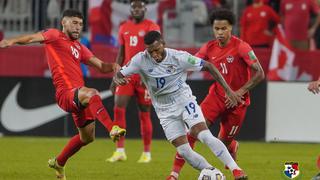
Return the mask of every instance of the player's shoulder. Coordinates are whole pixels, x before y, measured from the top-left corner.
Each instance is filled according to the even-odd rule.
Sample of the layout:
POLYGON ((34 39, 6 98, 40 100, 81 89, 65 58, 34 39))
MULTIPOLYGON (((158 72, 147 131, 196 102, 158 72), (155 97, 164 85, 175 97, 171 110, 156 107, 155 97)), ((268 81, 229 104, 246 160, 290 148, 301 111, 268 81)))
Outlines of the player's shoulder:
POLYGON ((143 22, 144 23, 148 25, 155 25, 156 24, 153 20, 149 19, 144 19, 143 22))
POLYGON ((61 31, 55 28, 47 28, 49 29, 45 29, 40 32, 45 33, 49 33, 58 34, 63 33, 61 31))
POLYGON ((174 57, 178 57, 177 58, 184 55, 189 54, 187 51, 174 49, 170 48, 165 48, 165 49, 167 52, 168 56, 174 57))

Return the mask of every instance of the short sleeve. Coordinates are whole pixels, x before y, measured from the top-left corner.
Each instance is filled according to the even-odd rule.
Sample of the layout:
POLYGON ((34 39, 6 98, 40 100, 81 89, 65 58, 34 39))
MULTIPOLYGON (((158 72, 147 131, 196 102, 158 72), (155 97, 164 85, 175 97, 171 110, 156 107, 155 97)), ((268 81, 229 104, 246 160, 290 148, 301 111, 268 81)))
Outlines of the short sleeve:
POLYGON ((201 71, 201 70, 203 67, 203 61, 202 59, 192 55, 186 52, 182 51, 180 55, 179 60, 181 67, 187 71, 201 71))
POLYGON ((92 58, 94 56, 92 52, 85 46, 82 44, 81 45, 82 55, 81 62, 87 64, 87 63, 91 57, 92 58))
POLYGON ((205 43, 195 55, 196 57, 206 60, 208 60, 207 53, 207 49, 208 43, 205 43))
POLYGON ((149 31, 156 31, 160 32, 160 28, 157 24, 153 23, 151 23, 149 27, 149 31))
POLYGON ((139 53, 135 55, 126 65, 121 68, 120 73, 125 76, 129 76, 133 74, 136 74, 140 72, 140 67, 141 61, 143 54, 141 53, 139 53))
POLYGON ((123 35, 124 27, 122 24, 119 29, 118 36, 118 41, 120 45, 124 45, 124 40, 123 35))
POLYGON ((43 30, 41 33, 43 36, 45 40, 44 39, 44 43, 49 43, 58 39, 60 32, 59 30, 55 29, 46 29, 48 30, 43 30))
POLYGON ((243 41, 242 41, 239 47, 239 52, 240 56, 245 62, 247 64, 250 66, 256 62, 258 61, 258 60, 254 52, 250 46, 250 45, 243 41))

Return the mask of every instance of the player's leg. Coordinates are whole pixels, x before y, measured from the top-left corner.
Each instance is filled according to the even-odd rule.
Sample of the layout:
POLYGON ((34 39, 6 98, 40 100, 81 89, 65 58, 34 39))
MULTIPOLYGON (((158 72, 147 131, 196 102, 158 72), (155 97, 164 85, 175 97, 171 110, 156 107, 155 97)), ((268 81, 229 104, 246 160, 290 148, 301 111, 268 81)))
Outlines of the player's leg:
POLYGON ((235 139, 235 138, 239 133, 244 120, 247 108, 247 106, 240 106, 233 109, 227 110, 225 114, 222 116, 220 125, 220 129, 218 137, 227 147, 230 153, 235 161, 237 160, 237 152, 239 145, 239 144, 235 139))
MULTIPOLYGON (((177 151, 186 161, 188 163, 194 168, 198 170, 201 170, 205 168, 212 167, 212 165, 208 163, 206 159, 192 149, 188 142, 186 135, 186 129, 185 125, 183 121, 179 120, 179 117, 181 120, 181 116, 176 116, 172 115, 174 116, 170 116, 170 119, 163 119, 159 117, 160 121, 165 133, 167 139, 175 146, 177 151)), ((176 113, 179 114, 179 112, 176 113)))
POLYGON ((77 93, 73 91, 68 91, 64 95, 60 97, 59 102, 65 104, 63 107, 71 112, 74 112, 72 113, 73 119, 75 124, 78 129, 79 133, 71 138, 62 151, 56 158, 49 159, 48 163, 50 167, 56 170, 56 174, 59 179, 66 179, 65 174, 64 167, 68 159, 72 156, 84 146, 93 141, 95 133, 95 128, 94 117, 88 108, 84 108, 74 103, 77 97, 77 93))
MULTIPOLYGON (((126 108, 134 92, 133 86, 131 82, 129 84, 122 86, 117 86, 115 91, 114 106, 114 124, 119 126, 121 128, 126 129, 126 108)), ((127 158, 125 151, 124 142, 125 144, 125 137, 121 137, 117 143, 116 144, 116 152, 115 150, 111 157, 106 159, 107 162, 110 162, 125 161, 127 158)))
MULTIPOLYGON (((210 127, 217 119, 220 114, 223 110, 222 108, 219 108, 224 106, 225 105, 220 103, 222 102, 216 99, 219 98, 215 95, 208 94, 201 104, 201 109, 205 118, 207 119, 206 122, 208 127, 210 127)), ((168 176, 168 180, 172 177, 178 178, 180 172, 185 162, 185 160, 177 153, 176 153, 172 170, 169 177, 168 176)), ((188 141, 191 147, 194 148, 197 138, 195 138, 189 134, 188 135, 188 141)))
POLYGON ((113 141, 117 141, 120 137, 125 135, 126 132, 125 129, 120 128, 116 125, 114 126, 112 121, 107 111, 102 103, 102 101, 98 91, 96 89, 84 87, 82 87, 75 93, 78 93, 78 101, 75 101, 75 103, 78 103, 80 107, 81 106, 88 108, 92 115, 102 123, 105 128, 109 131, 110 136, 113 141))
POLYGON ((138 161, 138 163, 147 163, 151 161, 151 145, 153 129, 152 124, 150 112, 151 110, 151 100, 147 90, 144 85, 141 81, 139 81, 136 87, 136 93, 138 105, 139 113, 138 111, 140 122, 140 128, 141 136, 143 141, 144 149, 143 147, 143 152, 140 157, 138 161))

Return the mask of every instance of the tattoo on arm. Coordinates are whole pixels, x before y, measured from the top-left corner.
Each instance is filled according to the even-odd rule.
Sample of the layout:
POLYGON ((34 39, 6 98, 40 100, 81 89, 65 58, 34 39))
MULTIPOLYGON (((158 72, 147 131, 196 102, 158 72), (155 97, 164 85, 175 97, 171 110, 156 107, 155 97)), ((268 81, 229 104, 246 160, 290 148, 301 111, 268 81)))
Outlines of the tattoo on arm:
POLYGON ((255 74, 252 77, 242 88, 243 89, 247 92, 248 91, 252 89, 263 80, 265 76, 264 73, 264 72, 259 62, 257 62, 251 65, 251 70, 253 70, 255 74))

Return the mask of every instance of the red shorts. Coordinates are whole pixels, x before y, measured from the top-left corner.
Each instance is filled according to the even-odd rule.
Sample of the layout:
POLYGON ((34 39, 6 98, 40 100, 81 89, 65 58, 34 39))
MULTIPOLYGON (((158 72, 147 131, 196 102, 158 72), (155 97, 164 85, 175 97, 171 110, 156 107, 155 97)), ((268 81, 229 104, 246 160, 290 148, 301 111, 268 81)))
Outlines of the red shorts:
POLYGON ((59 92, 59 96, 57 96, 57 102, 60 108, 61 108, 65 111, 71 113, 75 124, 78 128, 80 128, 86 125, 87 121, 91 121, 95 119, 94 117, 91 113, 88 107, 83 107, 78 100, 78 89, 80 88, 73 88, 75 89, 61 91, 59 92))
POLYGON ((239 133, 241 127, 244 120, 247 108, 247 105, 240 105, 234 108, 228 109, 225 106, 225 102, 224 104, 225 99, 224 97, 217 95, 214 92, 210 92, 203 101, 200 105, 205 118, 212 124, 216 121, 217 121, 218 117, 221 117, 220 127, 219 138, 224 140, 229 141, 233 140, 235 136, 239 133))
POLYGON ((133 96, 135 95, 139 104, 147 105, 151 105, 151 100, 147 89, 144 84, 141 80, 139 75, 132 75, 131 77, 130 75, 130 80, 128 84, 121 86, 117 86, 115 91, 115 95, 121 96, 125 95, 126 96, 133 96))

